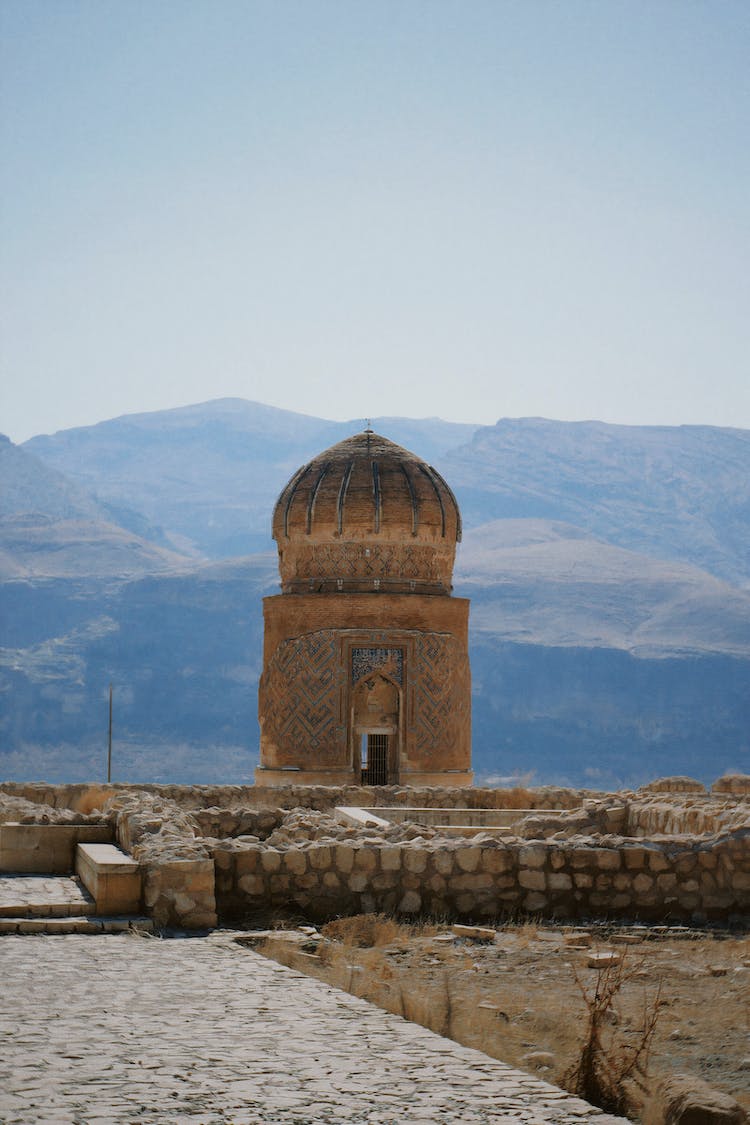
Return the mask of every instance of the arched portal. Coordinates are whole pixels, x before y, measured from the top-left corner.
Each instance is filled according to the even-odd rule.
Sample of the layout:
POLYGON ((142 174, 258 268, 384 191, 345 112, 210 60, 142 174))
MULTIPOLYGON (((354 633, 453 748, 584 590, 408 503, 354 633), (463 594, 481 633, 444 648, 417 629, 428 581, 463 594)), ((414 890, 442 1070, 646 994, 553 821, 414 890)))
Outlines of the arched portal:
POLYGON ((352 732, 352 763, 355 775, 363 784, 375 785, 398 784, 399 772, 401 694, 398 685, 381 672, 374 672, 363 677, 355 686, 352 693, 352 714, 350 728, 352 732))

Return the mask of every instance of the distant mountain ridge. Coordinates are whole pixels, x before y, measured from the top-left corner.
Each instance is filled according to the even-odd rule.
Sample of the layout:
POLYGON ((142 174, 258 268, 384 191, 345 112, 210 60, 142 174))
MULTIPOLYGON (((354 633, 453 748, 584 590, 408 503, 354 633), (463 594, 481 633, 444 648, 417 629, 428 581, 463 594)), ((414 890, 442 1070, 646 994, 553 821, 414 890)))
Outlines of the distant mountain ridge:
POLYGON ((467 446, 448 452, 444 468, 461 499, 466 522, 471 526, 500 518, 535 518, 559 520, 588 530, 602 540, 656 557, 688 562, 735 584, 750 584, 750 431, 706 426, 652 427, 619 426, 596 422, 558 422, 541 419, 503 419, 494 426, 478 429, 467 446))
MULTIPOLYGON (((490 427, 396 418, 372 420, 373 427, 426 459, 443 473, 460 499, 465 528, 455 573, 455 593, 471 597, 474 762, 478 775, 533 773, 537 781, 611 785, 637 784, 659 774, 688 772, 708 780, 726 768, 750 770, 750 432, 706 427, 623 427, 533 419, 503 420, 490 427)), ((326 421, 239 400, 223 400, 170 411, 131 416, 14 445, 0 442, 0 645, 0 771, 19 777, 86 778, 98 767, 108 682, 114 682, 122 779, 247 781, 257 754, 257 689, 262 641, 261 597, 280 589, 269 519, 278 492, 297 466, 364 425, 326 421)))
MULTIPOLYGON (((456 492, 467 529, 502 518, 540 518, 580 526, 604 541, 658 558, 690 563, 737 585, 750 585, 750 431, 712 427, 642 427, 535 419, 502 419, 492 428, 430 420, 384 418, 372 420, 373 428, 436 465, 456 492)), ((232 398, 153 414, 127 416, 94 426, 33 438, 22 447, 94 494, 100 503, 135 511, 164 536, 159 545, 208 558, 230 557, 270 548, 270 504, 297 467, 328 446, 362 428, 363 421, 336 423, 232 398)))
MULTIPOLYGON (((23 447, 95 495, 99 501, 134 509, 164 531, 168 544, 176 550, 209 558, 231 557, 270 548, 270 510, 274 499, 299 465, 331 445, 365 428, 366 421, 332 422, 237 399, 222 400, 150 414, 126 416, 92 426, 30 439, 23 447)), ((429 461, 473 434, 475 427, 437 420, 375 419, 398 444, 419 446, 417 451, 429 461)))

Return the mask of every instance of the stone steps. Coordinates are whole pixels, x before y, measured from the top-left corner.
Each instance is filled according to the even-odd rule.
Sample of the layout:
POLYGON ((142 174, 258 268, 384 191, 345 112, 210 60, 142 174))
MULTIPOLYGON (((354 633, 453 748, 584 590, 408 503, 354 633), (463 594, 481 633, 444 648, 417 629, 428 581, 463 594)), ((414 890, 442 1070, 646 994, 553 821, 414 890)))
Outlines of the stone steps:
POLYGON ((30 902, 21 900, 13 903, 3 903, 0 907, 0 920, 7 917, 16 918, 29 918, 46 917, 59 919, 74 916, 86 916, 95 914, 95 904, 93 900, 87 902, 82 897, 81 901, 73 902, 66 901, 58 902, 30 902))
MULTIPOLYGON (((0 878, 0 918, 28 918, 47 917, 51 918, 80 917, 94 914, 96 910, 94 898, 78 880, 69 876, 63 876, 21 873, 17 874, 4 873, 0 878)), ((109 911, 109 915, 128 912, 109 911)))
POLYGON ((154 929, 152 920, 144 916, 112 917, 101 917, 83 916, 79 914, 75 916, 46 915, 42 916, 0 916, 0 934, 93 934, 119 934, 134 930, 143 933, 153 933, 154 929))

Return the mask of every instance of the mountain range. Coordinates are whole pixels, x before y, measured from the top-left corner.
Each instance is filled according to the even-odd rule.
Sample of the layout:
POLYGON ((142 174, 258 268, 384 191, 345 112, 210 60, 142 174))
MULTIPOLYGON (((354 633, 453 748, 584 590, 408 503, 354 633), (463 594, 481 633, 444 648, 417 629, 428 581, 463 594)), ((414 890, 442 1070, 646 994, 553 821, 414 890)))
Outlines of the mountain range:
MULTIPOLYGON (((689 773, 708 781, 726 769, 750 770, 750 431, 709 427, 637 427, 506 418, 480 428, 433 419, 372 419, 372 428, 425 458, 445 476, 457 494, 466 527, 456 565, 455 592, 471 598, 474 768, 479 778, 525 776, 539 782, 630 786, 667 773, 689 773)), ((270 515, 277 494, 296 468, 328 446, 363 428, 364 420, 341 424, 231 398, 32 438, 21 447, 0 440, 0 700, 0 772, 8 777, 68 780, 101 776, 106 737, 106 696, 112 681, 115 701, 115 777, 123 780, 248 781, 257 757, 256 701, 262 639, 261 596, 279 590, 270 515)))

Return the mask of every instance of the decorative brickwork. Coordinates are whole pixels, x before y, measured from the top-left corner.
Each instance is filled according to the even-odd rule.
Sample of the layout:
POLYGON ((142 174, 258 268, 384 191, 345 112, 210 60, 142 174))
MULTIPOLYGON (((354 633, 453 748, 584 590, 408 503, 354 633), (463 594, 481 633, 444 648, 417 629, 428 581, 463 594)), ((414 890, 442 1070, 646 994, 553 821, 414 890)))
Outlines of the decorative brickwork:
POLYGON ((353 583, 372 586, 375 581, 387 584, 390 589, 401 588, 408 592, 412 583, 434 588, 434 592, 449 593, 455 547, 423 544, 374 543, 370 545, 354 542, 325 542, 297 545, 294 550, 286 550, 280 560, 282 587, 289 591, 302 591, 316 587, 323 583, 332 588, 351 589, 353 583))
POLYGON ((465 722, 466 699, 470 699, 468 659, 452 636, 433 633, 417 634, 416 649, 416 673, 414 677, 414 712, 416 720, 416 758, 424 764, 440 756, 446 746, 460 739, 460 728, 465 722))
POLYGON ((335 743, 338 692, 337 677, 337 634, 331 630, 312 633, 284 641, 277 649, 263 676, 261 684, 261 713, 264 717, 262 734, 276 744, 288 747, 303 760, 313 751, 317 756, 335 743))
POLYGON ((382 671, 392 680, 400 685, 403 684, 403 649, 399 648, 369 647, 370 648, 354 647, 351 651, 351 681, 354 686, 364 677, 375 671, 382 671))

